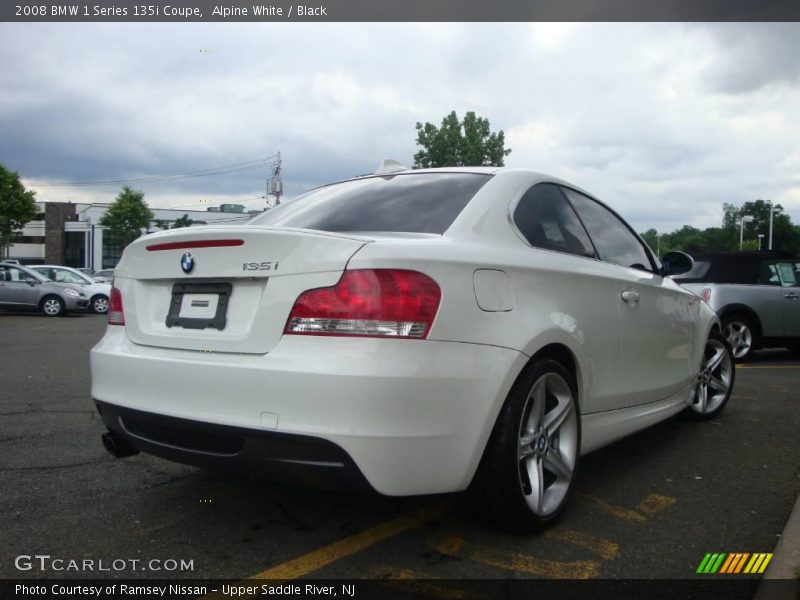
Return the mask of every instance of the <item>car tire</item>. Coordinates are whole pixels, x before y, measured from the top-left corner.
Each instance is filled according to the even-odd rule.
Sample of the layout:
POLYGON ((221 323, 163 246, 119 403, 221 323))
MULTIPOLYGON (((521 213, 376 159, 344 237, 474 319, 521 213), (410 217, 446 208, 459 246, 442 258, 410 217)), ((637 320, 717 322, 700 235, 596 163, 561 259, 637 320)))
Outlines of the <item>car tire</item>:
POLYGON ((66 314, 65 305, 62 299, 57 296, 51 295, 43 298, 40 303, 39 307, 41 312, 46 316, 51 317, 58 317, 66 314))
POLYGON ((92 312, 96 314, 107 314, 108 310, 108 306, 109 300, 107 296, 100 294, 91 298, 90 305, 92 312))
POLYGON ((751 318, 743 315, 735 314, 726 316, 722 320, 722 334, 726 339, 731 347, 734 359, 738 361, 742 361, 746 360, 750 357, 757 346, 758 342, 758 336, 757 329, 751 318))
POLYGON ((720 414, 725 407, 731 395, 735 380, 735 361, 732 349, 725 336, 716 331, 711 331, 704 350, 704 356, 692 404, 684 411, 686 416, 696 420, 709 420, 720 414))
POLYGON ((574 378, 561 363, 548 359, 541 359, 531 363, 525 368, 510 392, 498 417, 484 457, 481 484, 489 513, 498 526, 510 532, 528 533, 540 530, 555 521, 562 512, 569 498, 577 469, 580 451, 580 419, 577 390, 574 378))

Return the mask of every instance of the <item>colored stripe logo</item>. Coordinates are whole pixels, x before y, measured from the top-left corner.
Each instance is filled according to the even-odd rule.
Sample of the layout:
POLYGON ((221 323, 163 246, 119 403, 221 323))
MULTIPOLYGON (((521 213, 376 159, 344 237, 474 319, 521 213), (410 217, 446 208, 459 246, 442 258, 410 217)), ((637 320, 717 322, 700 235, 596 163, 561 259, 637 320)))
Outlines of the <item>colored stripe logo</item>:
POLYGON ((699 574, 763 574, 772 558, 773 553, 706 553, 696 571, 699 574))

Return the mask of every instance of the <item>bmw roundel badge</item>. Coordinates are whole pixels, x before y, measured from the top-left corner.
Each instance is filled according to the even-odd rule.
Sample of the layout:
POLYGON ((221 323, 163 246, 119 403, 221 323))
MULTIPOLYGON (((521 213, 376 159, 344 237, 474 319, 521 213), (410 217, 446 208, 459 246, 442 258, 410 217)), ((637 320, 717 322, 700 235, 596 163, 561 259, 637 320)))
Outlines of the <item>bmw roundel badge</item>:
POLYGON ((194 270, 195 264, 195 260, 190 252, 186 252, 181 256, 180 263, 181 267, 185 274, 190 274, 194 270))

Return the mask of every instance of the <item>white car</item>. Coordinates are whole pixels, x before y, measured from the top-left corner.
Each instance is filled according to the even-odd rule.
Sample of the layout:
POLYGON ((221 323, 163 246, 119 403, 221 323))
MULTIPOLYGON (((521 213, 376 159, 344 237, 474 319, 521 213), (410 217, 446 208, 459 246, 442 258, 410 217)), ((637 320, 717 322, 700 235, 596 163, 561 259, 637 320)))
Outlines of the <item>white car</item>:
POLYGON ((93 313, 103 314, 107 313, 111 287, 111 283, 102 283, 97 281, 90 276, 77 269, 69 267, 57 265, 36 265, 30 267, 52 281, 79 285, 90 300, 89 308, 93 313))
POLYGON ((198 227, 149 235, 128 246, 115 272, 106 335, 91 351, 92 395, 108 428, 103 444, 117 457, 143 451, 180 462, 320 485, 366 489, 393 496, 463 491, 473 482, 486 493, 500 525, 529 531, 554 519, 564 507, 575 477, 579 456, 684 411, 702 420, 718 415, 728 401, 734 382, 734 363, 715 314, 704 302, 666 277, 690 269, 690 257, 670 252, 662 266, 631 228, 609 208, 571 184, 527 170, 500 168, 462 168, 387 172, 321 187, 241 225, 198 227))
POLYGON ((107 270, 96 271, 92 276, 92 278, 99 282, 104 283, 111 283, 114 277, 114 269, 105 269, 107 270))

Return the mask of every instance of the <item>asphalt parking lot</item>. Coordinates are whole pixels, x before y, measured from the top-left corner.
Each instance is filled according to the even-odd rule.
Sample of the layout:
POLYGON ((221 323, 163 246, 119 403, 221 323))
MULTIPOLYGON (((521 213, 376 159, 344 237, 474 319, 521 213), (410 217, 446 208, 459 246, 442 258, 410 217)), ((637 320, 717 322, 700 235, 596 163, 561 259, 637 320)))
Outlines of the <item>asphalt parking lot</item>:
POLYGON ((545 534, 517 537, 493 530, 464 495, 401 499, 331 493, 236 478, 175 464, 144 455, 116 461, 104 452, 99 439, 104 429, 90 399, 88 352, 105 330, 105 318, 80 314, 56 319, 0 312, 0 481, 0 578, 78 577, 83 574, 34 568, 20 572, 15 565, 15 556, 43 554, 66 559, 192 561, 193 570, 142 570, 141 566, 91 574, 95 577, 242 578, 258 575, 286 580, 301 577, 448 578, 692 578, 706 552, 772 552, 800 490, 800 455, 797 387, 800 359, 785 352, 767 352, 737 372, 736 390, 725 412, 715 421, 699 423, 673 419, 583 458, 575 495, 563 519, 545 534))

